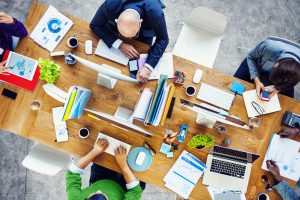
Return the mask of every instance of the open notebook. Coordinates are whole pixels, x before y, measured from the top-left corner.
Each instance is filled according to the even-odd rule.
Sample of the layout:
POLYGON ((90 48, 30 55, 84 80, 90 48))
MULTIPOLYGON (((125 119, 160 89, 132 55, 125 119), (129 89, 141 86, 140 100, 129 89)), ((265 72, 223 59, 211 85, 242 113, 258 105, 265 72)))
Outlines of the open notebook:
POLYGON ((243 97, 247 112, 249 118, 261 115, 254 107, 252 102, 254 102, 260 106, 262 109, 263 107, 263 115, 266 114, 276 112, 281 110, 279 99, 277 94, 271 98, 269 102, 266 102, 259 99, 256 93, 256 90, 251 90, 243 93, 243 97))

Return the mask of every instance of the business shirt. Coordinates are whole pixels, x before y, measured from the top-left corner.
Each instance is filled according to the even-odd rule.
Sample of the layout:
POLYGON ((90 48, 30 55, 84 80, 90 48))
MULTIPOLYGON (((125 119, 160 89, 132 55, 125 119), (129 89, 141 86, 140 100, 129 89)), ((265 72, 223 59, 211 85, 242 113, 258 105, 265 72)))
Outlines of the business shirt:
POLYGON ((300 62, 300 45, 295 44, 287 41, 275 38, 270 38, 265 40, 258 44, 255 48, 250 51, 247 57, 247 63, 249 68, 250 76, 251 74, 251 79, 253 79, 260 76, 260 72, 266 72, 270 73, 273 71, 274 67, 275 64, 282 59, 287 58, 292 58, 299 62, 300 62))
POLYGON ((169 42, 166 24, 164 14, 162 10, 165 6, 158 0, 106 0, 100 7, 97 12, 90 24, 91 29, 95 32, 96 35, 102 39, 108 47, 118 48, 121 43, 122 42, 118 36, 117 24, 116 24, 115 20, 119 17, 120 13, 127 9, 133 9, 137 11, 140 15, 141 19, 143 19, 140 30, 138 40, 147 44, 151 45, 153 37, 156 37, 155 43, 151 47, 148 53, 148 57, 146 61, 146 66, 151 70, 156 66, 159 60, 162 56, 169 42))
POLYGON ((12 43, 12 36, 19 37, 24 37, 28 34, 26 29, 22 23, 16 19, 14 17, 14 23, 12 24, 0 23, 0 61, 2 60, 3 54, 1 54, 2 50, 13 50, 12 43))
POLYGON ((131 182, 133 183, 126 184, 127 191, 125 192, 123 188, 119 184, 114 181, 110 180, 98 180, 88 187, 83 189, 81 188, 82 184, 80 175, 86 172, 82 169, 81 169, 72 163, 69 168, 66 175, 66 189, 69 200, 83 200, 85 199, 95 192, 100 191, 107 196, 109 200, 137 200, 141 199, 142 190, 140 186, 140 182, 138 180, 131 182))
POLYGON ((283 179, 281 182, 274 186, 273 187, 281 196, 283 199, 284 200, 299 200, 300 198, 299 194, 300 186, 300 177, 295 188, 296 189, 292 189, 283 179), (298 191, 298 195, 297 193, 296 191, 298 191))

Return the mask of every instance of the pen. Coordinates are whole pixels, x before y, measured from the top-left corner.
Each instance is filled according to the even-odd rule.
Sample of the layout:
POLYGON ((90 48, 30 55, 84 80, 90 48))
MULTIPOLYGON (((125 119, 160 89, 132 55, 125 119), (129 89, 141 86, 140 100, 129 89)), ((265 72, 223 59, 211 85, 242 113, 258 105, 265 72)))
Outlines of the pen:
POLYGON ((88 114, 89 117, 100 121, 100 118, 97 117, 91 114, 88 114))

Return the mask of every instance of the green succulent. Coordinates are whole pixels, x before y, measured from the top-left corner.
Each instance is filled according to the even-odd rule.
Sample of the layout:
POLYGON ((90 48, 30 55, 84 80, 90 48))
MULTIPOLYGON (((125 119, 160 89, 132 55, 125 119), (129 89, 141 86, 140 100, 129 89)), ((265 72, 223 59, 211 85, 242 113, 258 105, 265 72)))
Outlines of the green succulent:
POLYGON ((189 149, 191 149, 195 148, 199 146, 203 146, 208 147, 212 146, 214 143, 214 137, 209 135, 203 134, 199 134, 195 136, 188 142, 188 144, 187 145, 189 149))
POLYGON ((38 62, 41 69, 40 74, 40 78, 41 80, 45 80, 48 84, 52 84, 53 83, 59 78, 60 74, 60 69, 59 65, 56 64, 52 61, 48 59, 43 58, 39 58, 39 60, 38 62))

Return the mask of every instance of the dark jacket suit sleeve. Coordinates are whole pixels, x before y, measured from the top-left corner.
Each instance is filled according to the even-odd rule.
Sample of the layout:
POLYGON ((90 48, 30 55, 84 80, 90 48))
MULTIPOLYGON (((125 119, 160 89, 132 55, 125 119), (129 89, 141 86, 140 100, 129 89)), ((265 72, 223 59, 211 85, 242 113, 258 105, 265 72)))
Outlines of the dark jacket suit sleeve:
POLYGON ((155 67, 159 61, 159 60, 162 56, 169 42, 169 41, 166 24, 164 14, 160 22, 156 25, 155 30, 156 36, 156 40, 154 44, 150 49, 148 53, 148 57, 146 63, 150 65, 151 67, 155 68, 155 67))
POLYGON ((105 44, 109 47, 112 47, 112 45, 118 38, 106 27, 107 21, 108 23, 109 10, 107 7, 107 2, 104 2, 97 11, 96 14, 92 20, 90 24, 90 27, 97 36, 103 40, 105 44))

